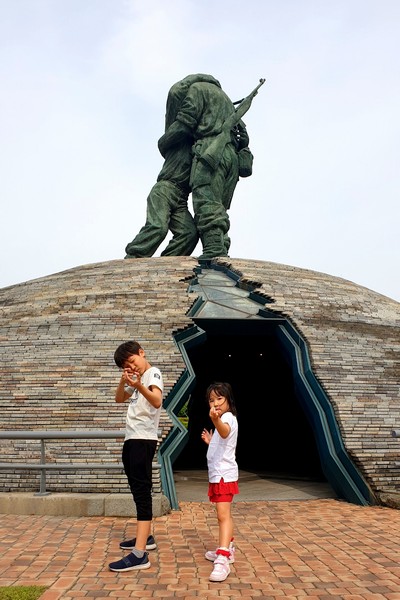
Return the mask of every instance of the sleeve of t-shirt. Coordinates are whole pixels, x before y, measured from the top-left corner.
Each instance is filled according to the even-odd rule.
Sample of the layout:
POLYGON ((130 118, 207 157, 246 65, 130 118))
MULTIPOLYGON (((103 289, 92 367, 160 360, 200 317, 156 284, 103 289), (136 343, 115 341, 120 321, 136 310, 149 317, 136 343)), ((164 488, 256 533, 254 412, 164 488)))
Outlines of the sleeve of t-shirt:
POLYGON ((148 384, 148 387, 154 386, 158 387, 163 393, 163 380, 162 375, 159 369, 155 368, 154 368, 151 374, 151 376, 150 380, 148 384))
POLYGON ((235 425, 235 419, 234 415, 230 412, 226 412, 221 416, 221 420, 223 423, 227 423, 230 426, 231 430, 231 432, 235 425))
POLYGON ((222 414, 221 417, 221 421, 224 423, 228 423, 229 426, 232 430, 233 420, 233 414, 229 412, 222 414))

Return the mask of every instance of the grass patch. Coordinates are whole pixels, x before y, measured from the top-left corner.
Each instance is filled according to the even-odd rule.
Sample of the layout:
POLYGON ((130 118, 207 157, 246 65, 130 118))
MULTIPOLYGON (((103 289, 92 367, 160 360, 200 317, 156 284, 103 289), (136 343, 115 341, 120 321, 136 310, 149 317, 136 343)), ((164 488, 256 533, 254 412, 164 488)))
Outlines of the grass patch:
POLYGON ((179 416, 178 418, 181 423, 183 424, 186 429, 188 429, 188 417, 181 417, 179 416))
POLYGON ((46 586, 11 586, 6 587, 0 587, 0 600, 38 600, 47 588, 46 586))
POLYGON ((183 424, 186 429, 188 429, 188 425, 189 419, 188 410, 189 402, 188 400, 180 410, 178 414, 178 418, 181 423, 183 424))

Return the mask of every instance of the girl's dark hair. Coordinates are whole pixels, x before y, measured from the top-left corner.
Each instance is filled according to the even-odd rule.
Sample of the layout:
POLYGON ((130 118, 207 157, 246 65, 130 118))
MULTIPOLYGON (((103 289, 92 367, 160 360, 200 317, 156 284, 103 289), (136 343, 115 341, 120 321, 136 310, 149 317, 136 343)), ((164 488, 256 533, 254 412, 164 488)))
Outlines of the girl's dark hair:
POLYGON ((206 392, 206 399, 208 403, 210 397, 211 391, 218 395, 226 398, 231 412, 236 416, 237 412, 234 399, 233 392, 230 384, 225 382, 215 382, 210 384, 206 392))
POLYGON ((123 368, 126 360, 130 358, 130 356, 139 354, 139 352, 142 348, 138 342, 134 341, 129 341, 121 344, 116 350, 114 354, 114 360, 116 364, 119 368, 123 368))

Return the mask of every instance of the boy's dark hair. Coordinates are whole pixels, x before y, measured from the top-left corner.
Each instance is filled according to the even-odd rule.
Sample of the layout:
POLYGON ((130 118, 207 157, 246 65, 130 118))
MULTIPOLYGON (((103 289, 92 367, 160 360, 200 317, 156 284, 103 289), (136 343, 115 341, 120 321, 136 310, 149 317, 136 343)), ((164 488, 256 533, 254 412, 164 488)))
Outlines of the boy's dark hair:
POLYGON ((133 355, 137 355, 142 348, 138 342, 134 341, 129 341, 121 344, 116 350, 114 354, 114 360, 116 364, 119 368, 123 368, 125 361, 133 355))
POLYGON ((211 392, 213 392, 218 395, 226 398, 229 405, 230 411, 235 417, 237 414, 232 388, 230 384, 226 382, 215 382, 210 384, 206 392, 206 399, 208 403, 211 392))

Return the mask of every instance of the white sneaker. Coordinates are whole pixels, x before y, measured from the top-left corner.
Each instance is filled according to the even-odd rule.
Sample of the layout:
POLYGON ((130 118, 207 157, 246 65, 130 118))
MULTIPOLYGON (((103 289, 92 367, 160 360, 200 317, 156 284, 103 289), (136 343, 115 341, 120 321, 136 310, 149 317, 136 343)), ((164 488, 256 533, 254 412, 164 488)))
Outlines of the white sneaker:
POLYGON ((222 555, 218 555, 214 562, 214 566, 213 570, 210 575, 209 580, 213 582, 222 582, 229 576, 230 570, 228 558, 222 555))
MULTIPOLYGON (((217 556, 216 551, 215 551, 210 550, 205 553, 205 558, 210 561, 213 562, 216 560, 217 556)), ((229 547, 230 553, 230 557, 229 555, 228 562, 231 564, 235 562, 235 548, 231 543, 229 547)))

